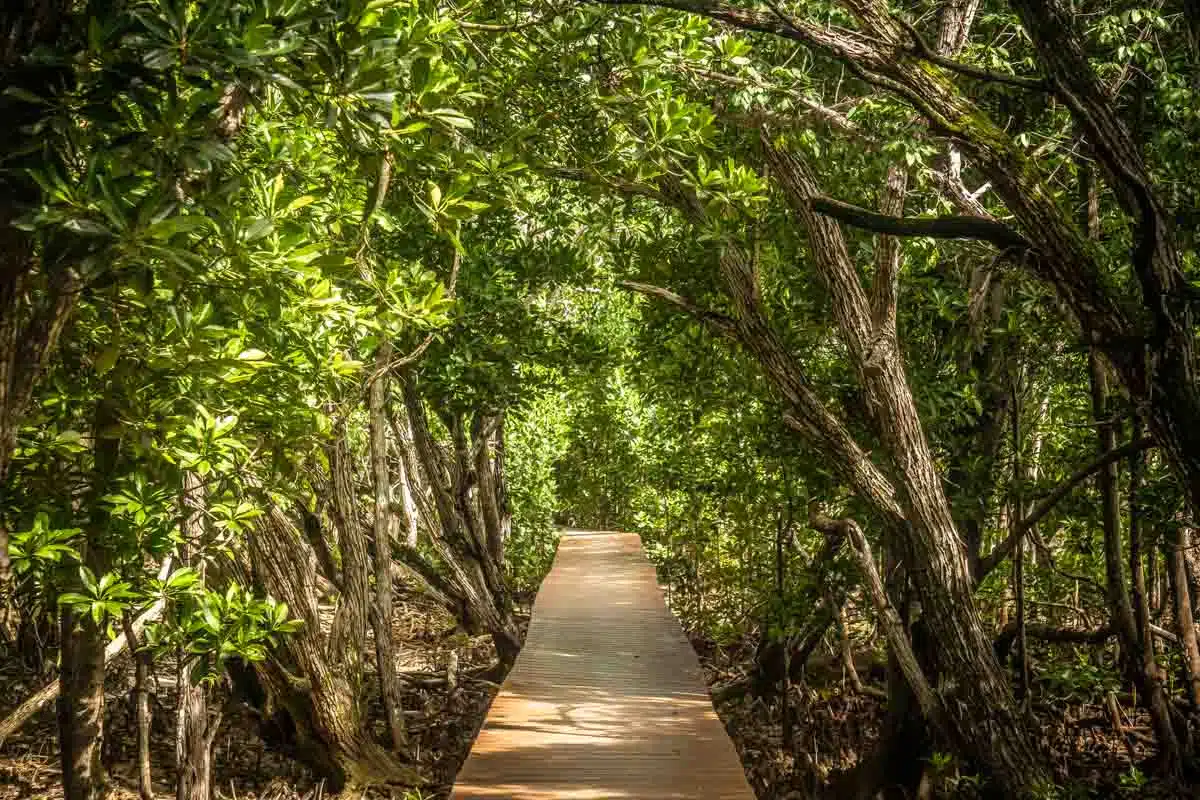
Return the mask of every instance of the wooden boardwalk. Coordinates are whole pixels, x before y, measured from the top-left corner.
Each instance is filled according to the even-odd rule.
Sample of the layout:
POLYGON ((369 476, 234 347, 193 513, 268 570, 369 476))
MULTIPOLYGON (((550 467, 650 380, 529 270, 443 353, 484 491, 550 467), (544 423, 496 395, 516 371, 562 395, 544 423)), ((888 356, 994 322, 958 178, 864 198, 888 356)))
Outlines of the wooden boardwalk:
POLYGON ((666 604, 637 535, 622 533, 571 533, 563 535, 553 567, 538 593, 525 646, 493 704, 451 795, 452 799, 501 798, 580 800, 676 800, 700 798, 752 800, 753 796, 733 746, 714 711, 695 653, 666 604))

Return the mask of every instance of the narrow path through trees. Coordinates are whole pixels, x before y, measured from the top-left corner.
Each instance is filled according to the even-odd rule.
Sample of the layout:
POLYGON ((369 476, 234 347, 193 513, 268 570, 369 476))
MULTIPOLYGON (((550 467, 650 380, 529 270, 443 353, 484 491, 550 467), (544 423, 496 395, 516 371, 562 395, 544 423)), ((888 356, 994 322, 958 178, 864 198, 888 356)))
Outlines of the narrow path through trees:
POLYGON ((712 799, 747 800, 753 796, 734 748, 714 711, 697 658, 675 617, 667 608, 654 571, 635 533, 575 533, 562 536, 554 566, 537 595, 526 644, 492 707, 451 796, 456 800, 493 797, 520 798, 640 798, 644 800, 703 797, 712 799))

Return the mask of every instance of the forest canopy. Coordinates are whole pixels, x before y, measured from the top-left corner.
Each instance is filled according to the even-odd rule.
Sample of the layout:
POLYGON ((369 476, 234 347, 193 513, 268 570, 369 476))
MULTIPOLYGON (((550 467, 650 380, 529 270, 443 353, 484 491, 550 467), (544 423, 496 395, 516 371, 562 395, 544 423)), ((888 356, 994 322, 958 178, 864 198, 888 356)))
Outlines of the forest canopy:
POLYGON ((421 755, 427 732, 462 716, 467 745, 488 698, 520 651, 531 597, 552 561, 560 526, 637 531, 706 667, 715 700, 761 797, 1067 797, 1156 791, 1175 798, 1200 780, 1200 389, 1195 316, 1200 222, 1200 5, 1196 0, 763 0, 529 0, 35 0, 0 13, 0 672, 16 690, 0 692, 0 776, 24 750, 20 730, 53 718, 62 798, 92 800, 123 790, 195 800, 215 798, 216 744, 238 720, 313 787, 420 792, 451 780, 462 749, 421 755), (402 667, 418 640, 437 640, 437 674, 402 667), (469 679, 483 703, 451 702, 469 679), (838 757, 815 746, 817 736, 837 738, 838 757), (151 757, 161 730, 175 751, 151 757), (432 690, 445 705, 415 707, 432 690))

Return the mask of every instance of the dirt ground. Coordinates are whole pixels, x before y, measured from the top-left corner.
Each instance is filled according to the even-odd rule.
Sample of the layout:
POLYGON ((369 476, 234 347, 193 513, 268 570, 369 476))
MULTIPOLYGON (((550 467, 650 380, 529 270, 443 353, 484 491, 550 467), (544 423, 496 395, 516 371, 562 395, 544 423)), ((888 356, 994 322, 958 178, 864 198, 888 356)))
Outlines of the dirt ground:
MULTIPOLYGON (((498 686, 468 676, 489 666, 495 655, 489 638, 455 633, 453 620, 417 597, 399 603, 393 625, 404 689, 403 699, 416 765, 430 783, 407 794, 380 790, 354 799, 437 800, 445 798, 498 686), (461 681, 452 691, 444 680, 452 652, 458 656, 461 681)), ((717 710, 734 742, 751 783, 760 800, 798 800, 821 796, 820 788, 831 775, 852 768, 877 742, 884 710, 879 698, 854 694, 847 681, 825 674, 807 686, 793 686, 791 698, 796 722, 792 749, 783 748, 779 705, 746 696, 717 704, 717 710)), ((1200 798, 1200 787, 1166 786, 1144 777, 1150 742, 1148 720, 1122 700, 1123 735, 1114 733, 1106 707, 1079 701, 1035 704, 1033 709, 1061 785, 1071 787, 1063 798, 1200 798)), ((284 750, 262 741, 254 714, 243 708, 228 713, 215 746, 215 787, 218 800, 323 800, 329 796, 322 785, 284 750)), ((0 800, 59 800, 62 796, 52 704, 0 749, 0 800)), ((135 800, 133 713, 129 695, 133 675, 127 655, 109 669, 104 756, 117 800, 135 800)), ((173 665, 167 658, 155 677, 153 763, 157 795, 164 800, 173 797, 174 707, 173 665)), ((753 641, 724 645, 692 637, 711 687, 718 688, 745 676, 753 657, 753 641)), ((44 682, 17 670, 1 653, 0 680, 0 716, 8 712, 44 682)), ((932 775, 937 797, 974 797, 971 780, 951 768, 932 775)), ((385 734, 381 708, 373 712, 381 741, 385 734)))
MULTIPOLYGON (((412 739, 415 765, 430 784, 403 799, 432 800, 445 797, 498 686, 470 675, 487 668, 495 657, 490 637, 469 637, 456 631, 450 616, 415 597, 397 604, 393 623, 408 731, 412 739), (453 653, 458 657, 459 684, 452 690, 447 687, 446 671, 453 653)), ((323 786, 282 748, 272 746, 259 737, 257 719, 243 706, 227 712, 214 747, 214 783, 218 800, 319 800, 328 796, 323 786)), ((0 800, 61 800, 62 794, 53 703, 9 740, 0 752, 0 800)), ((103 753, 116 800, 137 800, 131 662, 126 654, 109 667, 106 691, 106 733, 103 753)), ((174 797, 175 680, 172 659, 164 659, 154 677, 152 759, 156 795, 164 800, 174 797)), ((0 658, 10 674, 0 674, 0 717, 45 683, 15 670, 11 659, 0 658)), ((381 708, 371 709, 381 741, 385 735, 381 708)), ((365 795, 400 800, 402 795, 386 791, 365 795)), ((373 644, 366 642, 366 651, 373 654, 373 644)))
MULTIPOLYGON (((807 685, 793 685, 791 699, 795 722, 793 748, 783 747, 780 703, 765 703, 749 695, 715 705, 740 754, 749 779, 760 800, 798 800, 835 796, 823 785, 839 772, 852 769, 878 742, 885 712, 883 700, 854 693, 848 680, 826 672, 807 685)), ((1200 798, 1200 786, 1169 785, 1150 777, 1153 746, 1148 716, 1125 698, 1118 698, 1123 730, 1120 736, 1114 731, 1109 710, 1103 705, 1075 699, 1035 702, 1031 709, 1046 752, 1050 753, 1061 798, 1139 798, 1143 800, 1200 798)), ((752 661, 755 642, 748 640, 724 647, 703 638, 692 638, 713 690, 743 678, 752 661)), ((950 764, 938 769, 932 764, 927 771, 934 798, 974 798, 979 796, 974 779, 950 764)))

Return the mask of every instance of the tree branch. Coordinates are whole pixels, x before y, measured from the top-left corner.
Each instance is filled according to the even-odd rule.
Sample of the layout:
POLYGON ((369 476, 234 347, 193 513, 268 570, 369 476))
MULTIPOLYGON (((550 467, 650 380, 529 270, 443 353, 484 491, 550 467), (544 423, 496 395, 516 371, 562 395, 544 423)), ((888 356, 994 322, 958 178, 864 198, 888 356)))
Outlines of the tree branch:
POLYGON ((1035 91, 1049 91, 1051 87, 1050 82, 1044 78, 1033 79, 991 71, 958 62, 936 52, 925 40, 912 24, 897 17, 896 21, 907 31, 914 41, 913 53, 918 57, 954 72, 976 80, 1002 84, 1035 91))
MULTIPOLYGON (((814 115, 827 122, 830 126, 853 136, 860 137, 864 135, 859 127, 836 108, 823 105, 800 92, 779 87, 760 84, 741 77, 690 66, 680 63, 679 69, 695 76, 730 86, 741 88, 753 88, 781 94, 797 102, 814 115)), ((837 105, 856 104, 856 100, 842 102, 837 105)))
POLYGON ((771 34, 817 48, 838 58, 856 61, 865 60, 878 65, 883 64, 883 58, 873 43, 854 32, 812 25, 803 21, 736 6, 717 0, 592 0, 600 5, 646 5, 672 9, 707 17, 739 29, 771 34))
POLYGON ((1007 225, 991 220, 970 216, 914 217, 899 217, 882 214, 828 197, 814 197, 809 203, 815 212, 834 218, 845 224, 879 233, 901 236, 926 236, 943 239, 969 239, 987 241, 1003 249, 1031 249, 1031 243, 1022 235, 1007 225))
POLYGON ((1131 454, 1156 446, 1156 441, 1151 437, 1143 437, 1102 454, 1075 472, 1039 501, 1025 518, 1015 526, 1009 536, 990 553, 981 559, 977 568, 976 582, 980 581, 1005 558, 1011 553, 1018 541, 1073 489, 1102 468, 1131 454))
POLYGON ((666 200, 661 191, 651 185, 602 176, 577 168, 550 166, 538 170, 545 176, 592 184, 617 191, 622 194, 641 196, 660 201, 666 200))
MULTIPOLYGON (((1100 644, 1115 634, 1115 628, 1109 624, 1093 630, 1085 629, 1060 628, 1042 624, 1026 624, 1025 636, 1054 643, 1073 644, 1100 644)), ((998 659, 1003 662, 1007 657, 1018 631, 1018 627, 1015 621, 1008 624, 995 639, 993 647, 998 659)))
POLYGON ((699 321, 716 334, 728 338, 736 338, 736 325, 732 319, 720 313, 707 309, 680 295, 662 287, 631 281, 619 281, 617 286, 663 301, 684 311, 699 321))

